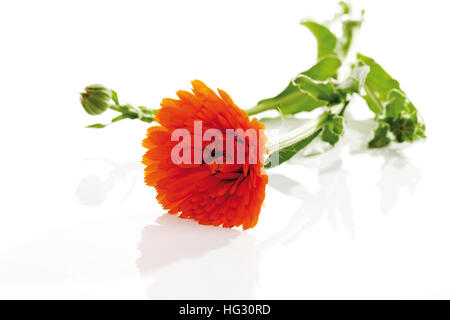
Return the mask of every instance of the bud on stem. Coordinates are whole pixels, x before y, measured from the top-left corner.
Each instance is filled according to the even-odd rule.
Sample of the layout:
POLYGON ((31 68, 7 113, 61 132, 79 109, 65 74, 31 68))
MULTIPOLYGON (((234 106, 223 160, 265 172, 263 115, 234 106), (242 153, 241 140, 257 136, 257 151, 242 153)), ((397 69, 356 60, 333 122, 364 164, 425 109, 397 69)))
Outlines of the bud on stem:
MULTIPOLYGON (((125 119, 138 119, 144 122, 150 123, 153 121, 156 110, 140 106, 136 108, 128 104, 120 105, 118 98, 117 93, 113 90, 107 88, 102 85, 96 84, 94 85, 90 85, 85 88, 85 92, 81 93, 81 103, 86 112, 91 115, 98 115, 104 113, 108 108, 122 114, 119 115, 111 120, 110 124, 116 122, 125 119)), ((97 123, 86 127, 90 128, 105 128, 108 124, 97 123)))
POLYGON ((88 114, 93 115, 97 115, 101 114, 107 110, 110 104, 112 97, 112 91, 101 85, 95 84, 94 85, 90 85, 85 88, 85 92, 81 93, 81 98, 80 100, 83 107, 88 114))

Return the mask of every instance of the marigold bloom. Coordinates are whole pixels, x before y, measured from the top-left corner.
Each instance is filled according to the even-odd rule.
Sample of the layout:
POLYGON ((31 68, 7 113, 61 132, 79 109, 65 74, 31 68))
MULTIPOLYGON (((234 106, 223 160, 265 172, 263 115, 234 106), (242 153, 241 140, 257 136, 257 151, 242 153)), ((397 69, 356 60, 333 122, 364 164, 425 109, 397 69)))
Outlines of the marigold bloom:
MULTIPOLYGON (((218 89, 219 96, 199 80, 192 81, 193 89, 193 94, 186 91, 177 91, 178 100, 174 99, 164 99, 154 120, 161 125, 149 127, 147 136, 142 143, 148 150, 143 157, 143 162, 146 166, 145 173, 145 181, 147 185, 155 187, 158 194, 157 199, 166 210, 173 214, 178 214, 182 218, 192 218, 201 224, 228 227, 241 226, 245 229, 251 228, 256 225, 262 204, 265 197, 265 189, 268 179, 264 171, 262 157, 258 157, 256 163, 248 161, 247 156, 244 164, 213 163, 187 164, 175 164, 171 158, 172 148, 179 142, 171 140, 171 135, 174 130, 182 128, 186 129, 193 133, 194 121, 202 121, 203 127, 218 129, 225 135, 226 129, 254 129, 258 134, 258 142, 262 136, 263 143, 259 143, 258 148, 265 150, 265 138, 263 133, 264 125, 255 119, 250 120, 246 112, 236 106, 228 94, 218 89)), ((209 144, 202 141, 202 148, 209 144)), ((244 150, 248 151, 248 144, 244 150)))

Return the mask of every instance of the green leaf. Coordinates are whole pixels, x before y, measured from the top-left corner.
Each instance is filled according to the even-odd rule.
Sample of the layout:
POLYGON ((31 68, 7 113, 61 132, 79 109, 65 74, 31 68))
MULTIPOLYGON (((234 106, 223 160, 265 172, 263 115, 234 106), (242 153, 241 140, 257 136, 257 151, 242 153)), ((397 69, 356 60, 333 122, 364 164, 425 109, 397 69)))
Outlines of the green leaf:
POLYGON ((107 124, 95 123, 97 124, 93 124, 91 125, 85 127, 87 128, 103 128, 107 126, 107 124))
POLYGON ((350 5, 347 3, 343 1, 341 1, 338 3, 342 10, 342 11, 341 15, 348 14, 350 13, 351 9, 350 5))
POLYGON ((369 66, 370 70, 367 76, 364 88, 367 93, 363 97, 372 111, 377 115, 383 115, 385 112, 385 104, 389 97, 390 92, 395 89, 401 91, 398 81, 394 79, 373 59, 358 53, 358 60, 368 66, 369 66))
POLYGON ((372 59, 361 54, 358 54, 358 60, 368 66, 370 69, 365 82, 364 87, 366 94, 362 96, 370 108, 375 114, 379 116, 385 114, 385 103, 388 98, 389 92, 394 89, 399 89, 398 81, 394 80, 385 70, 372 59))
POLYGON ((391 140, 388 136, 389 129, 388 125, 384 123, 380 123, 379 127, 377 128, 375 132, 374 137, 369 143, 369 148, 373 149, 377 148, 381 148, 386 146, 390 144, 391 140))
POLYGON ((301 78, 306 75, 309 79, 304 78, 299 82, 303 82, 304 88, 299 84, 295 82, 296 80, 290 82, 288 86, 277 96, 259 101, 256 107, 246 111, 249 115, 272 109, 277 109, 283 114, 295 114, 301 112, 306 112, 311 111, 319 107, 326 106, 332 101, 334 104, 335 96, 329 98, 331 100, 322 100, 319 96, 319 91, 326 90, 321 94, 326 94, 330 90, 324 87, 323 85, 316 82, 317 86, 313 86, 315 81, 325 81, 336 76, 337 71, 341 64, 340 60, 334 56, 329 56, 322 59, 314 66, 308 70, 300 74, 296 79, 301 78), (313 82, 308 79, 314 80, 313 82))
POLYGON ((404 111, 408 111, 410 107, 408 104, 406 96, 400 91, 396 89, 394 89, 390 92, 389 97, 389 101, 387 105, 386 106, 386 118, 392 118, 394 119, 399 118, 404 111))
POLYGON ((366 85, 375 93, 377 97, 383 101, 387 101, 389 94, 392 89, 396 89, 400 90, 399 82, 391 77, 374 59, 368 57, 361 54, 358 54, 357 58, 362 62, 370 67, 370 71, 367 76, 366 85))
POLYGON ((266 168, 271 168, 282 164, 290 159, 303 149, 313 141, 320 133, 322 129, 318 129, 318 130, 308 137, 293 144, 276 151, 272 152, 266 160, 264 166, 266 168))
POLYGON ((293 83, 297 86, 302 90, 308 92, 312 96, 318 100, 323 100, 329 103, 336 103, 341 99, 335 90, 335 86, 329 81, 317 81, 312 79, 305 75, 302 74, 293 80, 293 83))
POLYGON ((416 127, 415 135, 417 140, 418 139, 420 138, 425 139, 426 137, 425 131, 426 129, 425 124, 421 123, 419 123, 416 127))
POLYGON ((346 20, 342 22, 342 35, 339 39, 337 51, 340 57, 346 57, 351 47, 354 36, 356 32, 360 29, 362 22, 362 20, 346 20))
POLYGON ((330 130, 324 130, 321 137, 322 141, 327 142, 333 146, 339 141, 340 135, 334 133, 330 130))
POLYGON ((366 86, 364 86, 365 91, 367 95, 362 96, 363 98, 366 102, 369 108, 375 115, 380 116, 384 113, 384 107, 385 109, 383 102, 374 94, 372 90, 371 90, 366 86))
POLYGON ((258 102, 257 108, 261 108, 265 110, 274 109, 278 109, 283 114, 294 114, 299 112, 310 111, 322 106, 324 106, 328 103, 325 101, 318 100, 309 94, 301 90, 291 82, 290 82, 288 86, 278 95, 272 98, 265 99, 258 102))
POLYGON ((395 138, 396 142, 400 143, 405 142, 411 142, 415 140, 420 137, 416 137, 415 133, 416 129, 416 124, 414 120, 410 118, 405 118, 401 117, 396 119, 386 119, 390 126, 390 129, 395 138))
POLYGON ((117 93, 113 90, 111 90, 112 95, 111 98, 118 107, 120 104, 119 102, 117 93))
POLYGON ((317 41, 318 51, 317 55, 318 59, 322 58, 335 52, 335 50, 337 43, 337 39, 335 35, 325 26, 316 22, 307 20, 301 22, 301 25, 305 26, 312 32, 315 37, 317 41))
POLYGON ((326 80, 330 78, 335 78, 337 74, 337 71, 341 65, 341 61, 337 56, 332 55, 323 58, 316 63, 315 65, 308 70, 302 73, 302 74, 307 76, 315 80, 322 81, 326 80))
POLYGON ((417 109, 401 89, 398 81, 394 79, 378 64, 371 58, 358 54, 358 60, 369 66, 370 70, 364 87, 366 94, 364 97, 370 109, 376 113, 379 125, 374 138, 369 144, 369 147, 373 148, 387 145, 389 140, 388 130, 397 143, 408 142, 412 142, 421 138, 425 138, 425 126, 418 115, 417 109))
POLYGON ((323 130, 321 138, 324 141, 329 143, 333 146, 338 142, 343 132, 344 125, 343 121, 343 117, 329 112, 326 116, 322 124, 323 130))
POLYGON ((116 122, 121 120, 131 118, 127 115, 125 114, 121 114, 123 115, 120 115, 112 119, 111 122, 112 123, 116 122))

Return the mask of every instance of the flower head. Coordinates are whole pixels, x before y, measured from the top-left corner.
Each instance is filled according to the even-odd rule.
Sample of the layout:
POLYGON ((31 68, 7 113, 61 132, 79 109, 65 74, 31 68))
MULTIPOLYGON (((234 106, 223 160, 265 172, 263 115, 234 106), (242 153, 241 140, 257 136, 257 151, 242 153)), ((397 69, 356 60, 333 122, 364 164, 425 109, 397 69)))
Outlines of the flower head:
POLYGON ((145 165, 145 180, 148 185, 155 187, 158 194, 157 199, 169 213, 196 220, 201 224, 227 227, 242 226, 244 230, 256 225, 265 194, 265 187, 269 179, 264 171, 262 155, 265 151, 266 139, 263 132, 264 126, 255 119, 250 120, 246 112, 237 107, 227 93, 219 89, 219 96, 202 82, 196 80, 192 82, 193 92, 177 91, 178 99, 164 99, 154 120, 161 125, 149 127, 147 136, 142 145, 148 149, 142 160, 145 165), (222 136, 215 136, 215 143, 218 139, 227 147, 208 150, 212 139, 195 144, 200 135, 196 130, 196 125, 200 122, 203 130, 214 129, 222 136), (180 142, 172 137, 175 131, 181 129, 190 134, 188 139, 180 142), (186 161, 180 162, 174 161, 173 155, 177 145, 184 146, 180 154, 186 161), (251 135, 247 135, 247 131, 253 131, 255 139, 251 139, 251 135), (256 158, 251 156, 253 150, 258 150, 256 158), (234 141, 230 149, 225 141, 234 141), (200 160, 194 158, 199 154, 203 156, 200 160), (245 155, 238 160, 242 151, 245 155))
POLYGON ((107 110, 110 104, 112 98, 112 94, 111 90, 101 85, 94 84, 96 85, 90 85, 85 88, 85 92, 81 93, 81 97, 80 100, 83 107, 88 114, 93 115, 98 115, 102 113, 107 110))

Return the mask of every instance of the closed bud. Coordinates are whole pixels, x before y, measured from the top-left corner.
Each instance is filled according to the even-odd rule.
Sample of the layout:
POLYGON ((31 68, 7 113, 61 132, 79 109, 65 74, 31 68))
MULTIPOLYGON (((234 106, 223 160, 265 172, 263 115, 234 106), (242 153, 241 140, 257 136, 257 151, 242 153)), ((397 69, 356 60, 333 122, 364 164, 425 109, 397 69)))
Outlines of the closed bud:
POLYGON ((88 114, 93 115, 98 115, 102 113, 107 110, 110 105, 112 94, 111 90, 107 88, 102 85, 94 84, 96 85, 90 85, 85 88, 85 92, 81 93, 81 98, 80 100, 83 107, 88 114))

